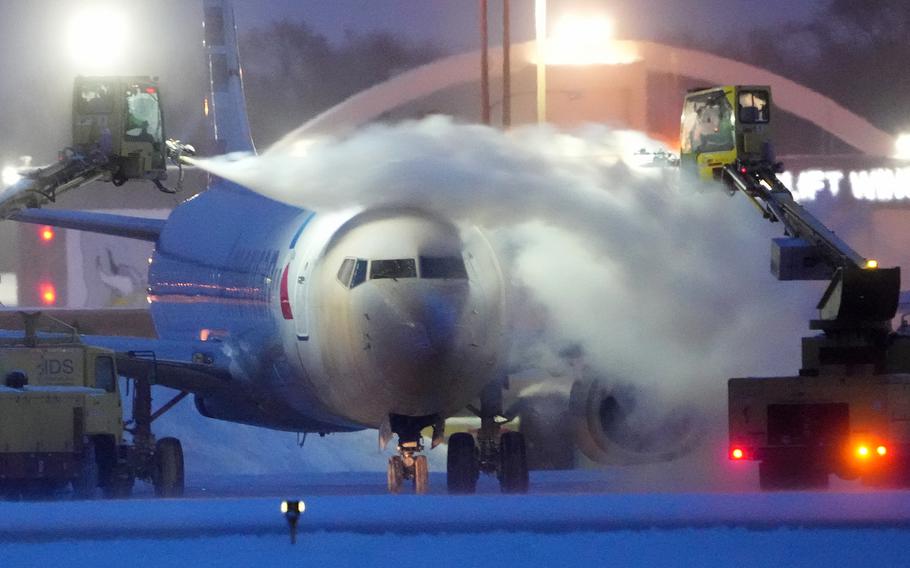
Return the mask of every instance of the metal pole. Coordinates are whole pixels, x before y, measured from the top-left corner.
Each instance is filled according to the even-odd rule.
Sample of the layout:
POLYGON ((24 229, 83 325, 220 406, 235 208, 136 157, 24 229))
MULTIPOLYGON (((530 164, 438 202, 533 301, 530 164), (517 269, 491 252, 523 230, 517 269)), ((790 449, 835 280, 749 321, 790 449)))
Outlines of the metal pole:
POLYGON ((512 119, 511 116, 511 65, 510 8, 510 0, 503 0, 503 83, 502 124, 505 129, 510 128, 512 119))
POLYGON ((546 114, 547 107, 546 92, 546 63, 545 59, 546 53, 547 11, 547 4, 546 0, 535 0, 535 17, 537 60, 537 119, 538 123, 543 123, 547 121, 546 114))
POLYGON ((489 41, 488 22, 488 0, 480 0, 481 53, 481 94, 482 122, 487 125, 491 125, 491 109, 489 83, 489 74, 488 45, 489 41))

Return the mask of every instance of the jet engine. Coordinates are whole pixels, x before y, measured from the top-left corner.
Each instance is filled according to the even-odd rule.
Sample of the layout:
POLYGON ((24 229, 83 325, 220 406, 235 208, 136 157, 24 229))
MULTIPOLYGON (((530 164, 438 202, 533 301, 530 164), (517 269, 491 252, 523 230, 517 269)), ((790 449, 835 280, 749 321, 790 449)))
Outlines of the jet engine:
POLYGON ((511 413, 518 416, 521 431, 525 434, 528 450, 529 466, 533 469, 568 469, 582 465, 585 458, 596 464, 613 465, 628 465, 669 461, 686 454, 694 448, 703 430, 698 414, 690 408, 660 402, 659 397, 638 386, 611 383, 599 379, 576 379, 572 381, 542 380, 519 391, 518 399, 511 407, 511 413))

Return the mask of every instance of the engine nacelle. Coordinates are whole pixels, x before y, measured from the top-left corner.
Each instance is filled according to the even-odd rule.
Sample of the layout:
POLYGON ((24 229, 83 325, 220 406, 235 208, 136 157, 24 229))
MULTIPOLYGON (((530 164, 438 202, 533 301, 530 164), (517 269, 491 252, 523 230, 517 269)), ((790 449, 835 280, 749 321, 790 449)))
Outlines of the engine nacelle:
POLYGON ((510 411, 520 417, 520 427, 526 438, 529 464, 532 469, 568 469, 578 466, 578 454, 597 464, 614 465, 627 465, 671 461, 694 449, 703 429, 697 413, 686 407, 658 403, 656 399, 635 386, 613 385, 592 378, 560 384, 556 381, 546 381, 524 388, 510 411))
POLYGON ((587 458, 597 463, 623 465, 671 461, 691 451, 700 437, 702 426, 695 411, 685 407, 648 404, 649 396, 638 388, 627 386, 611 386, 597 380, 589 379, 574 382, 570 393, 568 414, 572 424, 576 446, 587 458))

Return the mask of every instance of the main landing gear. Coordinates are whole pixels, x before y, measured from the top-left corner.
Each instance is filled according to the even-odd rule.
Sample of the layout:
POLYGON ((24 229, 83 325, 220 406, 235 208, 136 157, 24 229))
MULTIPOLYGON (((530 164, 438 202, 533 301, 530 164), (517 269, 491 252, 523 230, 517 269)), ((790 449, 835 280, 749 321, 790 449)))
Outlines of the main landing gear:
POLYGON ((456 433, 449 437, 447 464, 447 485, 449 493, 460 494, 470 494, 475 492, 480 472, 497 475, 503 493, 524 493, 528 492, 529 480, 526 449, 523 433, 517 432, 502 432, 502 425, 509 421, 502 414, 502 384, 494 383, 485 388, 481 395, 481 409, 472 409, 481 419, 481 426, 476 439, 470 433, 456 433))

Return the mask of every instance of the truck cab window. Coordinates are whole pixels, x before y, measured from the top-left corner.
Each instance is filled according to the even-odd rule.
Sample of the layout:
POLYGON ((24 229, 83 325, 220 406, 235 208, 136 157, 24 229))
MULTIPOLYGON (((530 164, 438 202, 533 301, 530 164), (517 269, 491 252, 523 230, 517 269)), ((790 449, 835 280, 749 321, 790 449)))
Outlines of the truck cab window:
POLYGON ((742 91, 739 96, 739 107, 738 116, 740 121, 747 124, 763 124, 769 122, 769 108, 768 103, 769 97, 767 92, 763 91, 742 91))
POLYGON ((127 121, 125 131, 125 139, 133 141, 162 143, 162 130, 160 110, 157 93, 153 87, 145 88, 137 86, 131 88, 127 95, 127 121))
POLYGON ((103 389, 108 392, 113 392, 116 382, 113 359, 107 356, 101 356, 96 358, 95 363, 95 388, 103 389))
POLYGON ((113 110, 113 98, 110 87, 103 83, 87 83, 82 88, 79 94, 78 105, 79 112, 86 114, 110 114, 113 110))

